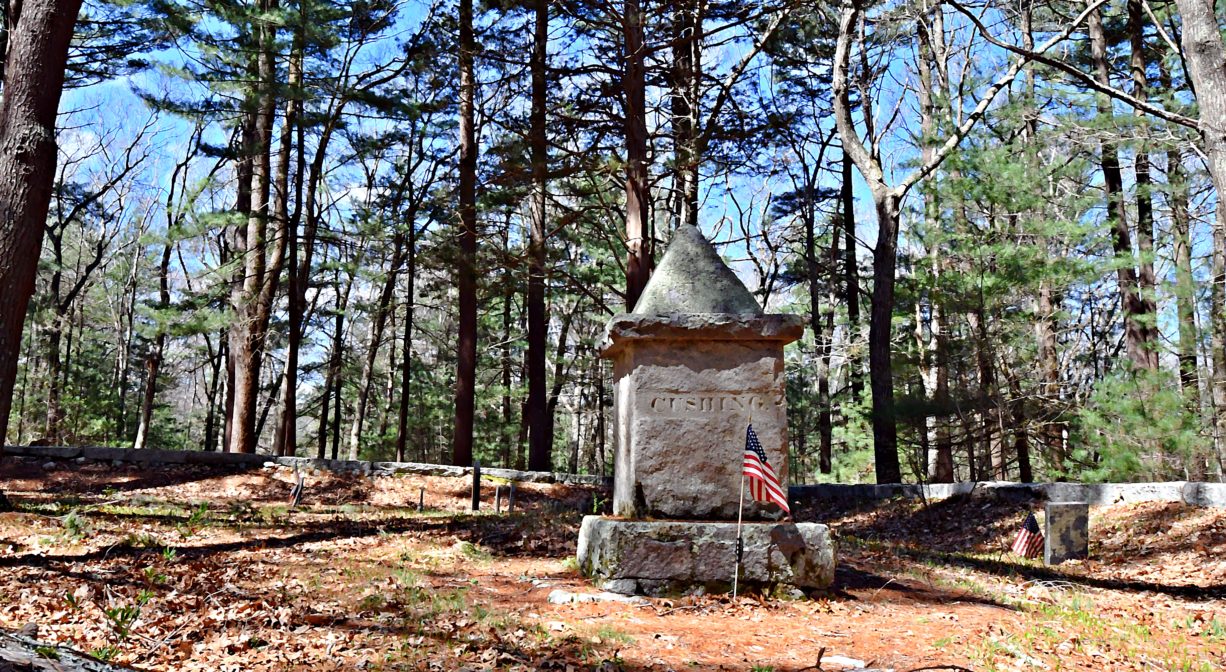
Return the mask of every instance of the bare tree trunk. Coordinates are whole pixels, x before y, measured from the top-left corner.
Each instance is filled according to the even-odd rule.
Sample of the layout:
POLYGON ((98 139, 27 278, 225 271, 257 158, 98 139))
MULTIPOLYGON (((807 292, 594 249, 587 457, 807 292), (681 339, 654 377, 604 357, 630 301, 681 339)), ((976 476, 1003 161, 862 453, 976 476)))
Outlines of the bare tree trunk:
POLYGON ((895 287, 896 251, 900 210, 900 196, 875 189, 873 196, 878 219, 878 236, 874 254, 874 285, 870 310, 869 345, 870 386, 872 391, 872 416, 875 470, 878 483, 897 483, 902 480, 897 447, 897 430, 895 418, 891 342, 895 287))
MULTIPOLYGON (((1146 365, 1151 371, 1159 368, 1159 331, 1157 325, 1157 283, 1154 267, 1154 230, 1152 194, 1151 163, 1149 153, 1144 147, 1139 147, 1135 155, 1135 182, 1137 222, 1139 307, 1141 312, 1137 318, 1144 337, 1146 365)), ((1146 23, 1141 0, 1128 0, 1127 6, 1130 43, 1130 68, 1133 85, 1132 93, 1137 99, 1147 100, 1147 88, 1144 32, 1146 23)), ((1134 108, 1134 113, 1140 122, 1142 130, 1147 115, 1144 111, 1134 108)))
POLYGON ((287 304, 290 320, 280 414, 274 434, 273 453, 282 456, 294 456, 297 450, 297 397, 299 354, 301 346, 305 291, 298 267, 299 251, 298 223, 301 217, 305 151, 303 130, 298 118, 302 105, 301 86, 306 25, 305 4, 300 4, 288 68, 288 96, 279 143, 279 157, 275 187, 275 210, 287 253, 287 304), (295 203, 292 217, 289 211, 290 171, 291 148, 295 131, 298 135, 294 185, 295 203))
MULTIPOLYGON (((224 331, 219 331, 218 347, 215 355, 212 355, 212 346, 209 344, 212 377, 208 389, 208 405, 206 411, 204 427, 204 450, 208 452, 216 451, 217 447, 216 421, 217 417, 217 401, 221 386, 223 365, 225 358, 226 339, 224 331)), ((206 342, 208 337, 205 334, 206 342)))
POLYGON ((704 21, 704 0, 673 0, 673 27, 672 44, 673 58, 671 104, 671 119, 675 155, 674 194, 676 205, 674 212, 675 221, 678 226, 698 226, 698 171, 700 159, 698 144, 701 82, 702 74, 702 32, 704 21))
MULTIPOLYGON (((258 103, 252 119, 254 126, 251 184, 251 206, 242 247, 244 279, 234 294, 235 321, 230 331, 231 353, 234 360, 234 405, 232 409, 230 451, 242 453, 255 453, 257 444, 256 421, 260 375, 269 316, 284 255, 286 222, 278 218, 270 199, 272 177, 271 152, 272 136, 276 113, 276 75, 275 54, 276 26, 266 21, 255 28, 258 38, 257 71, 258 103), (268 224, 271 219, 278 224, 270 250, 268 224)), ((277 10, 278 0, 262 0, 262 10, 270 12, 277 10)))
MULTIPOLYGON (((1126 348, 1129 359, 1136 368, 1150 368, 1150 347, 1144 327, 1145 318, 1138 283, 1130 229, 1125 215, 1123 185, 1117 146, 1112 141, 1104 140, 1101 144, 1101 161, 1106 197, 1107 220, 1113 232, 1113 246, 1118 267, 1117 276, 1124 318, 1126 348)), ((1091 57, 1094 63, 1096 80, 1101 84, 1110 85, 1110 73, 1107 54, 1107 43, 1100 10, 1096 9, 1087 17, 1087 27, 1091 45, 1091 57)), ((1109 121, 1113 116, 1111 99, 1100 94, 1097 98, 1099 115, 1109 121)))
POLYGON ((476 204, 477 152, 475 133, 475 92, 474 57, 476 48, 473 30, 473 13, 472 0, 459 0, 459 59, 460 81, 459 94, 460 118, 459 181, 460 252, 457 260, 456 279, 458 294, 459 314, 452 464, 466 466, 473 460, 473 447, 477 345, 477 307, 476 262, 478 238, 476 204))
MULTIPOLYGON (((841 163, 841 176, 840 199, 843 229, 845 238, 844 255, 845 302, 848 321, 848 341, 851 346, 848 351, 854 351, 860 336, 860 293, 857 251, 855 206, 852 168, 854 163, 845 151, 841 163)), ((847 363, 850 398, 853 403, 858 403, 864 390, 860 360, 856 357, 849 356, 847 363)), ((837 231, 832 235, 838 235, 837 231)))
POLYGON ((1187 179, 1182 167, 1183 156, 1179 150, 1170 150, 1167 154, 1167 167, 1168 197, 1170 201, 1176 282, 1175 289, 1179 329, 1179 367, 1181 383, 1189 408, 1198 413, 1200 409, 1197 357, 1197 344, 1199 340, 1196 325, 1196 288, 1193 276, 1191 255, 1190 222, 1187 199, 1187 179))
POLYGON ((62 91, 69 46, 81 0, 25 0, 15 25, 11 26, 4 61, 3 97, 0 101, 0 437, 6 436, 26 314, 33 287, 51 195, 56 163, 55 120, 62 91))
MULTIPOLYGON (((805 166, 806 203, 801 207, 805 225, 805 257, 808 278, 810 325, 813 332, 817 361, 816 365, 819 445, 819 472, 829 474, 832 470, 832 418, 830 410, 830 366, 832 330, 823 327, 820 280, 822 276, 817 258, 816 239, 816 204, 813 200, 815 169, 811 171, 805 166)), ((832 270, 838 259, 839 240, 841 236, 841 223, 837 217, 831 231, 831 246, 828 252, 832 270)), ((833 304, 827 311, 833 314, 833 304)))
POLYGON ((398 270, 401 263, 404 245, 403 236, 398 233, 394 240, 390 267, 379 296, 371 326, 367 351, 359 384, 355 411, 349 437, 349 460, 358 460, 363 425, 369 399, 369 394, 374 374, 375 365, 387 318, 392 309, 392 299, 396 285, 398 270))
MULTIPOLYGON (((166 330, 159 324, 153 347, 146 360, 146 376, 139 424, 133 448, 138 450, 146 448, 155 399, 157 381, 166 342, 166 330)), ((159 311, 164 313, 170 306, 169 284, 169 268, 173 247, 168 239, 164 245, 158 269, 159 289, 159 311)), ((168 237, 173 234, 168 230, 168 237)))
POLYGON ((408 411, 410 399, 412 364, 412 346, 415 311, 416 256, 417 248, 416 209, 411 206, 406 221, 408 229, 407 258, 407 287, 401 362, 400 397, 396 446, 397 461, 405 461, 408 429, 408 411))
POLYGON ((1200 112, 1199 127, 1209 172, 1219 199, 1214 231, 1211 297, 1211 341, 1213 370, 1212 393, 1214 412, 1215 441, 1220 468, 1226 460, 1226 448, 1221 437, 1226 428, 1226 208, 1221 205, 1222 194, 1226 194, 1226 51, 1212 0, 1176 0, 1183 22, 1182 43, 1200 112))
POLYGON ((652 241, 647 231, 649 194, 648 189, 647 152, 645 52, 643 32, 643 13, 641 0, 624 0, 623 24, 625 56, 625 71, 622 82, 625 99, 626 181, 626 237, 627 251, 626 274, 626 301, 627 313, 633 310, 651 274, 653 262, 652 241))
MULTIPOLYGON (((508 263, 503 270, 502 330, 500 351, 501 382, 502 386, 501 403, 502 425, 499 436, 502 450, 501 463, 505 468, 512 468, 512 438, 511 429, 513 420, 512 383, 512 310, 514 291, 514 282, 511 268, 508 263)), ((503 228, 502 243, 504 254, 510 256, 510 227, 508 222, 503 228)))
POLYGON ((328 416, 330 408, 329 395, 333 398, 331 409, 333 416, 330 427, 332 438, 331 455, 332 459, 338 459, 339 448, 340 416, 342 401, 342 370, 344 343, 343 339, 345 318, 354 282, 354 275, 350 275, 343 292, 340 286, 340 276, 338 271, 336 279, 337 304, 335 308, 333 336, 325 384, 324 396, 319 424, 319 456, 323 458, 329 430, 329 420, 328 416))
POLYGON ((548 175, 548 150, 546 133, 547 87, 546 67, 548 32, 548 0, 533 0, 535 12, 534 44, 530 63, 532 86, 532 102, 530 136, 533 188, 531 204, 532 213, 530 231, 526 304, 527 314, 527 355, 528 395, 527 404, 529 432, 528 466, 530 470, 549 471, 551 467, 551 447, 548 427, 551 422, 546 410, 546 359, 548 318, 546 312, 546 214, 548 175))

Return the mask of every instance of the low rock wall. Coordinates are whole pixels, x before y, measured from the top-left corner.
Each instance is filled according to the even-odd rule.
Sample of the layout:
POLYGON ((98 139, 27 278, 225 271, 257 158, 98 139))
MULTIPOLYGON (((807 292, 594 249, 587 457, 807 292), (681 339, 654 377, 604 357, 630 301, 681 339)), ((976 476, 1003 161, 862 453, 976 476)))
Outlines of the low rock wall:
MULTIPOLYGON (((1226 508, 1226 483, 1180 481, 1149 483, 1113 483, 1091 484, 1069 483, 1021 483, 1002 481, 944 484, 823 484, 791 485, 788 496, 795 502, 822 500, 881 500, 899 497, 938 500, 963 495, 1057 502, 1086 502, 1092 505, 1145 502, 1181 502, 1191 506, 1226 508)), ((196 451, 138 450, 100 446, 3 446, 4 455, 36 458, 162 465, 193 464, 244 469, 259 468, 269 464, 372 475, 412 474, 459 477, 471 475, 472 468, 423 463, 355 461, 196 451)), ((554 483, 601 486, 610 486, 612 478, 593 475, 538 472, 482 467, 482 476, 521 482, 554 483)))
POLYGON ((788 491, 792 501, 803 502, 814 500, 881 500, 899 497, 936 500, 962 495, 983 496, 1022 500, 1040 500, 1052 502, 1085 502, 1092 505, 1105 505, 1142 502, 1179 502, 1198 507, 1226 507, 1226 483, 1180 481, 1149 483, 1110 483, 1092 484, 1070 483, 1020 483, 1001 481, 986 482, 968 482, 949 484, 858 484, 854 485, 830 484, 792 485, 788 491))
MULTIPOLYGON (((406 474, 461 477, 471 476, 472 468, 433 464, 406 462, 385 462, 334 460, 297 457, 279 457, 266 455, 193 451, 141 450, 100 446, 4 446, 3 453, 7 455, 32 458, 160 465, 199 465, 245 469, 255 469, 270 465, 277 465, 306 470, 313 469, 378 476, 406 474)), ((482 476, 520 482, 553 483, 602 486, 610 483, 611 479, 596 475, 590 475, 526 471, 481 467, 482 476)))

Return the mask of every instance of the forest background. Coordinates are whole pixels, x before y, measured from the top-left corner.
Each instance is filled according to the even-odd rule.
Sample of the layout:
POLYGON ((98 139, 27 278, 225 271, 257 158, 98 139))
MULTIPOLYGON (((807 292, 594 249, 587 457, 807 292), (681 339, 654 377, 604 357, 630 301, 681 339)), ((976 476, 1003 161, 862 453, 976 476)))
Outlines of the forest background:
MULTIPOLYGON (((611 370, 598 356, 604 323, 631 305, 677 226, 700 226, 768 310, 805 315, 809 329, 786 353, 792 481, 1222 479, 1226 448, 1226 237, 1213 178, 1226 179, 1226 134, 1208 123, 1224 89, 1203 66, 1221 29, 1212 2, 1146 0, 827 3, 804 2, 497 0, 474 6, 471 0, 86 0, 75 29, 56 126, 58 154, 33 295, 11 358, 16 364, 5 441, 271 453, 374 460, 396 459, 611 474, 611 370)), ((3 41, 27 19, 8 6, 3 41)))

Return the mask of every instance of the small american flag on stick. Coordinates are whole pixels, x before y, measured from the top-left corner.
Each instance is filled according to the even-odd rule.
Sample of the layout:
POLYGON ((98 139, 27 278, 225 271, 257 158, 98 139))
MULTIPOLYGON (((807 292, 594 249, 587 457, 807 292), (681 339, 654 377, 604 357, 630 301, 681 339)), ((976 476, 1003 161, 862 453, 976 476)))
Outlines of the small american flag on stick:
POLYGON ((746 444, 744 453, 743 474, 748 477, 749 483, 748 487, 751 497, 756 501, 764 503, 775 503, 790 515, 790 511, 785 491, 781 485, 775 471, 770 465, 753 428, 751 424, 747 428, 746 444))
POLYGON ((1043 551, 1045 541, 1035 516, 1033 512, 1029 512, 1011 547, 1013 552, 1026 558, 1035 558, 1043 551))

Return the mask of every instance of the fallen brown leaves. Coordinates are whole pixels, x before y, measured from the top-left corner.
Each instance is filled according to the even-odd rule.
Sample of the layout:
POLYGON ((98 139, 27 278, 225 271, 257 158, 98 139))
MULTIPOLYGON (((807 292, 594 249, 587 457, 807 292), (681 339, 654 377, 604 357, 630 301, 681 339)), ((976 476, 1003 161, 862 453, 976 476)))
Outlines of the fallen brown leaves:
POLYGON ((291 511, 284 504, 291 476, 280 469, 243 473, 181 468, 152 471, 79 465, 46 472, 23 464, 0 480, 22 511, 0 515, 0 628, 39 624, 39 637, 147 670, 549 670, 814 669, 835 670, 851 659, 904 671, 919 667, 1014 670, 1214 669, 1225 661, 1226 625, 1220 597, 1188 593, 1222 583, 1226 512, 1148 505, 1095 509, 1093 561, 1063 565, 1054 573, 1001 552, 1020 520, 1020 505, 972 500, 924 505, 900 501, 861 509, 825 507, 805 515, 833 525, 842 540, 838 585, 832 594, 799 600, 704 595, 653 601, 644 607, 605 602, 548 604, 550 590, 592 591, 570 567, 580 511, 591 511, 592 490, 551 486, 522 486, 519 501, 529 512, 511 517, 466 514, 467 492, 455 479, 310 475, 304 508, 291 511), (426 513, 414 511, 419 488, 426 488, 426 513))

